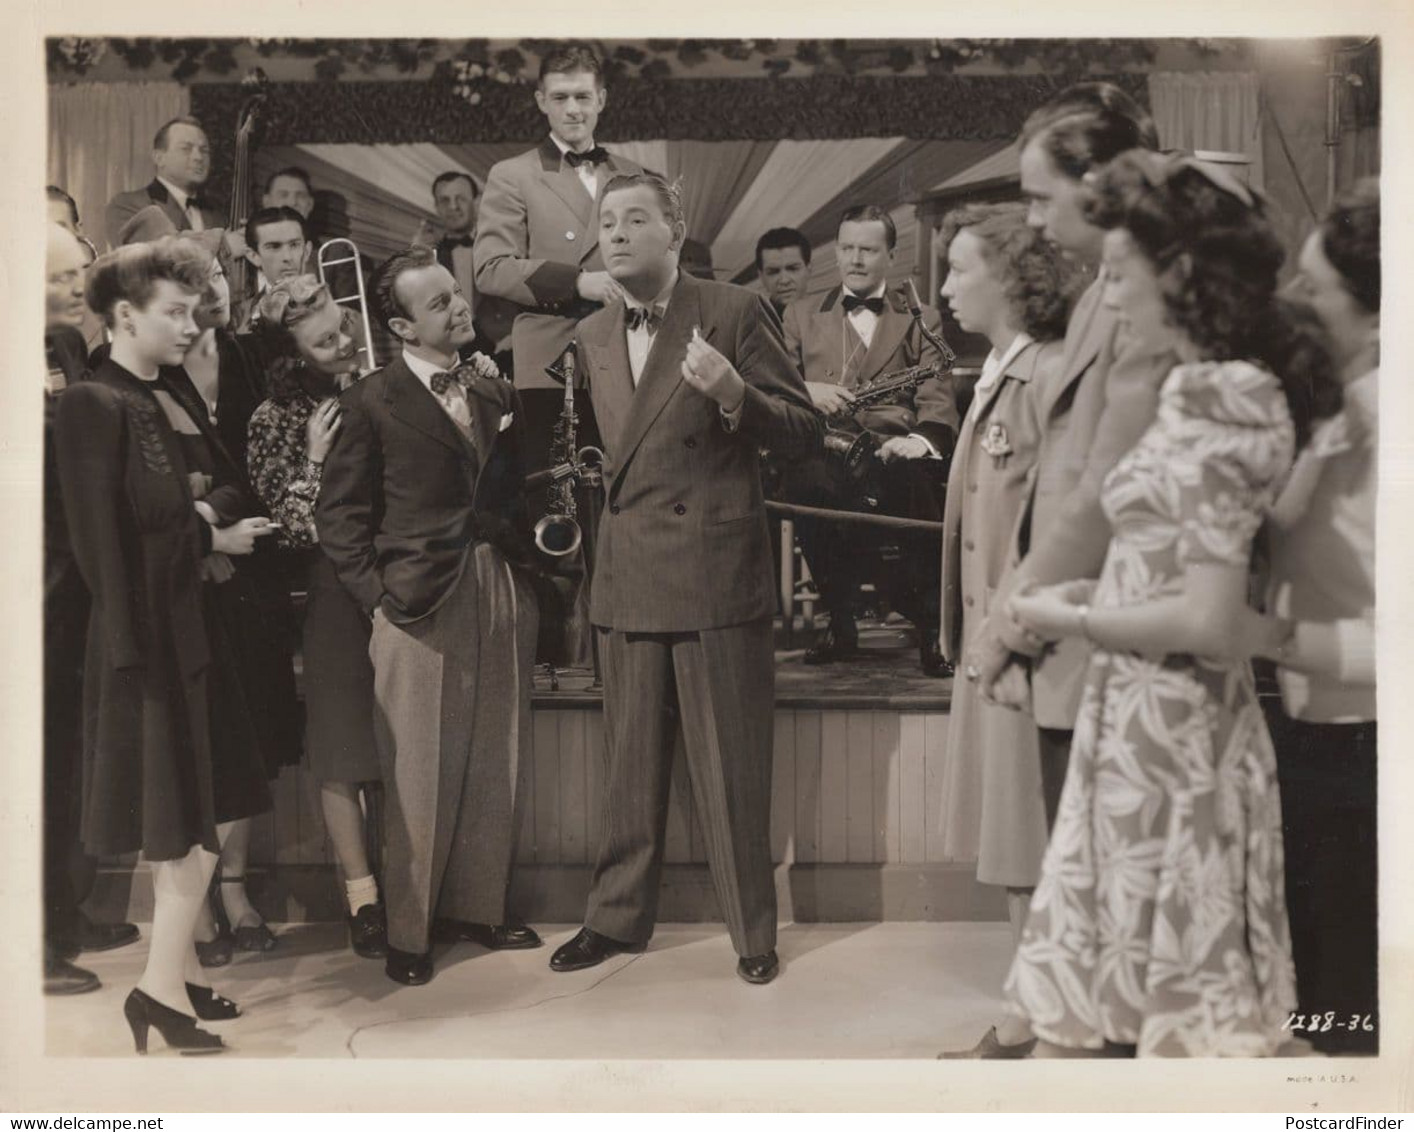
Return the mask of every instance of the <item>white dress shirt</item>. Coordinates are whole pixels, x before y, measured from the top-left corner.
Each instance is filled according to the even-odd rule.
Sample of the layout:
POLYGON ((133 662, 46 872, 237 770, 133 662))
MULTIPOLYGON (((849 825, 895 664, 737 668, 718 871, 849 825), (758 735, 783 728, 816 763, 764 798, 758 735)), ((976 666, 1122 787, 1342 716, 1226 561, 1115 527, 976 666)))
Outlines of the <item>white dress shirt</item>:
MULTIPOLYGON (((592 200, 597 199, 598 193, 597 172, 598 166, 590 163, 584 163, 573 168, 592 200)), ((563 155, 571 152, 571 147, 555 135, 551 133, 551 139, 563 155)), ((592 148, 595 143, 591 140, 588 148, 592 148)))
MULTIPOLYGON (((871 346, 873 336, 878 324, 880 316, 866 308, 860 307, 849 312, 846 317, 858 335, 866 350, 871 346)), ((886 283, 881 282, 870 294, 857 296, 863 299, 878 298, 883 299, 886 291, 886 283)), ((840 299, 855 293, 845 286, 840 299)))
POLYGON ((432 389, 432 379, 435 374, 449 372, 448 368, 416 356, 405 349, 402 354, 403 360, 418 379, 429 391, 459 430, 470 440, 472 433, 472 418, 466 394, 459 382, 453 380, 442 395, 432 389))
POLYGON ((162 184, 179 208, 188 218, 192 231, 205 231, 205 225, 199 208, 190 207, 191 195, 159 176, 157 180, 162 184))

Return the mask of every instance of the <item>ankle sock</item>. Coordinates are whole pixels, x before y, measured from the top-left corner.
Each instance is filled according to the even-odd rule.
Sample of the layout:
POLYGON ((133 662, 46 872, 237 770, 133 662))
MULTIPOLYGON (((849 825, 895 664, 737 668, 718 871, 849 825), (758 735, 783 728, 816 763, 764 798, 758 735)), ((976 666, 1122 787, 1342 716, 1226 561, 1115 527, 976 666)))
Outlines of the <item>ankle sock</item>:
POLYGON ((360 909, 378 903, 378 892, 377 883, 374 876, 370 875, 365 877, 346 881, 344 885, 350 914, 356 916, 360 909))

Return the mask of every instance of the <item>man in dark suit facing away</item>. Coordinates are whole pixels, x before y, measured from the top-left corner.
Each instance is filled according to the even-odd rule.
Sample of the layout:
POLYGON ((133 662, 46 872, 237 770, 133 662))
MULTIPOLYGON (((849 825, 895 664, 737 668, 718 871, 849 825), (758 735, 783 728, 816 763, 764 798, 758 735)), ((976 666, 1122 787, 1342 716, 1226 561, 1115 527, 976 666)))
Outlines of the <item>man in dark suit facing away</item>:
POLYGON ((387 976, 406 985, 426 983, 432 976, 430 934, 473 941, 492 949, 540 946, 537 933, 506 916, 506 899, 516 840, 516 790, 530 740, 530 685, 538 611, 525 574, 531 560, 518 397, 483 356, 461 365, 456 351, 474 335, 469 308, 453 278, 426 247, 412 247, 389 258, 375 277, 372 300, 403 351, 391 364, 350 387, 341 397, 342 428, 325 462, 316 518, 321 544, 356 601, 373 619, 370 653, 375 671, 374 731, 387 798, 384 890, 388 917, 387 976))
POLYGON ((589 608, 603 657, 607 759, 605 820, 583 929, 552 956, 557 972, 588 968, 619 952, 643 950, 654 928, 676 731, 682 730, 697 814, 707 839, 709 867, 744 980, 766 983, 776 976, 776 902, 769 843, 774 685, 772 618, 776 605, 759 464, 761 446, 786 454, 809 451, 820 443, 820 426, 800 378, 785 353, 778 322, 760 296, 733 285, 697 279, 678 269, 685 230, 680 191, 652 173, 617 175, 605 185, 600 204, 599 246, 606 268, 624 294, 580 324, 576 350, 605 441, 607 505, 600 526, 589 608))

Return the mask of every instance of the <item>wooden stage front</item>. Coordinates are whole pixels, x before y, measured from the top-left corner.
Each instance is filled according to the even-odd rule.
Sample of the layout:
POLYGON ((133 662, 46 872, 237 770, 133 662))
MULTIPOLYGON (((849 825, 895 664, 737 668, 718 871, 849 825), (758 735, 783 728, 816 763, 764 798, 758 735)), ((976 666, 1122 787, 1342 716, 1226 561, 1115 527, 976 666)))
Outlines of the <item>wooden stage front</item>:
MULTIPOLYGON (((919 670, 917 651, 901 632, 895 645, 882 630, 861 660, 841 665, 806 667, 800 648, 778 652, 771 836, 782 922, 1004 919, 1002 892, 975 883, 973 862, 947 859, 942 851, 942 805, 952 679, 925 678, 919 670)), ((533 712, 533 756, 524 778, 524 803, 513 896, 515 910, 534 923, 575 923, 581 919, 598 839, 603 730, 600 699, 588 672, 562 672, 557 691, 539 674, 533 712)), ((338 880, 319 813, 315 787, 300 768, 288 768, 275 785, 275 809, 255 822, 249 883, 255 903, 274 921, 333 920, 343 915, 338 880)), ((660 917, 666 923, 719 918, 681 757, 674 770, 660 917)), ((105 872, 101 904, 143 919, 150 896, 145 867, 115 861, 105 872)))

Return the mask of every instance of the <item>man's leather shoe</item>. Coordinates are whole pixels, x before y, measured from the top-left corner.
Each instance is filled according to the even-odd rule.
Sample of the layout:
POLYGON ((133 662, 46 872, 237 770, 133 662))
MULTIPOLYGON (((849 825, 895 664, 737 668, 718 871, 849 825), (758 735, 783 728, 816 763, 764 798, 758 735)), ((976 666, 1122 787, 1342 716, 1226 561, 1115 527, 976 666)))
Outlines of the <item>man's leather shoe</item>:
POLYGON ((434 938, 447 942, 464 941, 472 942, 490 950, 506 950, 533 949, 543 946, 543 941, 533 929, 526 925, 516 922, 493 926, 449 919, 442 919, 435 922, 433 928, 434 938))
POLYGON ((87 952, 99 952, 118 948, 137 941, 141 937, 138 928, 133 923, 95 923, 80 911, 78 922, 77 941, 81 950, 87 952))
POLYGON ((778 975, 780 967, 777 954, 774 949, 764 954, 740 958, 737 967, 737 972, 742 979, 751 984, 762 985, 769 983, 778 975))
POLYGON ((388 953, 386 934, 386 915, 384 906, 381 902, 362 906, 357 914, 348 917, 351 946, 355 953, 364 958, 384 958, 388 953))
POLYGON ((614 955, 627 953, 634 954, 644 952, 647 943, 627 943, 600 934, 584 926, 573 938, 555 951, 549 963, 551 969, 558 972, 571 972, 596 966, 614 955))
POLYGON ((418 953, 405 952, 388 945, 385 972, 390 979, 401 984, 411 986, 424 985, 431 980, 433 972, 432 956, 430 952, 418 953))
POLYGON ((101 984, 97 975, 66 960, 53 953, 46 954, 44 966, 44 994, 50 996, 62 996, 79 994, 97 990, 101 984))
POLYGON ((833 619, 817 643, 804 653, 803 662, 808 665, 822 665, 852 658, 858 654, 858 634, 852 620, 839 625, 833 619))
POLYGON ((926 676, 940 678, 954 676, 954 667, 944 658, 940 644, 935 634, 927 634, 919 649, 921 670, 926 676))
POLYGON ((1023 1042, 1009 1045, 1001 1043, 998 1038, 996 1027, 992 1026, 973 1048, 962 1051, 945 1051, 937 1055, 937 1059, 989 1059, 1012 1060, 1029 1058, 1037 1045, 1037 1039, 1033 1038, 1023 1042))

